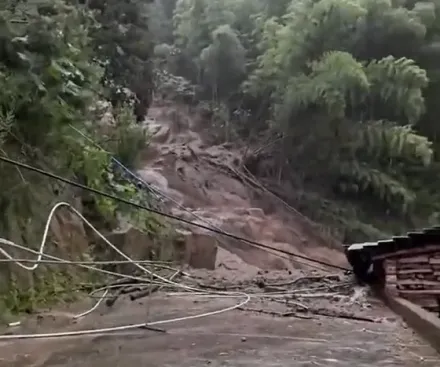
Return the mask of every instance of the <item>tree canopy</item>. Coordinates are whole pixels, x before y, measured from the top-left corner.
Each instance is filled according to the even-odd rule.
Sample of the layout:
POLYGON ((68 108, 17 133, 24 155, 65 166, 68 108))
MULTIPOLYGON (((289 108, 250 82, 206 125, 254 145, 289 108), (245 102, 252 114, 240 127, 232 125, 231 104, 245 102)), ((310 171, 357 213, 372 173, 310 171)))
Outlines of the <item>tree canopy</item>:
MULTIPOLYGON (((289 183, 292 190, 301 194, 295 203, 313 217, 321 218, 339 228, 341 238, 348 241, 375 237, 413 227, 436 223, 440 208, 437 190, 439 139, 437 117, 437 91, 440 85, 438 40, 440 36, 440 4, 430 1, 352 0, 297 0, 293 1, 245 0, 176 0, 173 12, 161 13, 167 34, 154 37, 174 51, 161 67, 194 83, 203 91, 198 98, 223 106, 228 112, 228 127, 244 138, 261 130, 280 138, 283 144, 273 144, 264 156, 271 156, 273 171, 261 174, 289 183)), ((152 11, 166 3, 156 0, 152 11)))
MULTIPOLYGON (((0 77, 4 87, 0 93, 1 149, 10 155, 19 154, 25 145, 28 159, 33 159, 37 151, 58 158, 58 167, 77 166, 77 149, 64 149, 74 139, 67 132, 67 126, 94 126, 93 108, 100 99, 110 100, 116 110, 129 104, 139 122, 145 116, 156 88, 160 95, 183 94, 183 100, 208 105, 217 116, 212 121, 224 120, 222 138, 248 140, 261 145, 256 136, 264 136, 278 142, 258 151, 252 162, 269 162, 270 170, 248 166, 261 178, 287 188, 292 203, 316 220, 326 222, 345 241, 375 237, 437 222, 440 215, 440 196, 437 192, 440 143, 437 96, 440 89, 440 5, 433 1, 337 0, 105 0, 3 0, 0 13, 0 77)), ((121 119, 130 118, 123 112, 121 119)))
MULTIPOLYGON (((139 152, 147 143, 147 137, 141 125, 136 123, 144 118, 152 99, 153 89, 153 43, 148 27, 148 0, 113 1, 109 0, 2 0, 0 4, 0 120, 0 155, 73 179, 98 190, 116 193, 126 199, 154 203, 148 193, 139 193, 133 184, 123 180, 117 171, 111 172, 109 150, 126 165, 134 165, 139 152), (107 150, 99 149, 80 134, 83 130, 107 150)), ((134 216, 130 209, 104 197, 96 195, 87 195, 57 181, 1 162, 0 199, 0 236, 31 248, 40 242, 48 214, 56 202, 72 201, 97 227, 112 230, 122 216, 142 230, 160 237, 161 223, 146 213, 134 216)), ((95 281, 92 276, 68 269, 41 268, 24 276, 15 268, 3 263, 0 269, 0 306, 2 317, 9 311, 17 312, 30 310, 35 306, 63 296, 60 291, 82 281, 95 281)), ((93 257, 95 249, 91 245, 79 255, 93 257)), ((48 238, 47 247, 50 251, 60 250, 48 238)), ((73 256, 74 249, 69 247, 67 251, 73 256)))
MULTIPOLYGON (((249 171, 293 206, 344 242, 374 240, 429 225, 440 225, 440 136, 438 96, 440 92, 440 3, 432 0, 88 0, 0 0, 0 154, 77 180, 93 188, 114 193, 127 199, 156 205, 148 191, 141 192, 111 167, 110 151, 127 166, 134 166, 147 138, 142 122, 153 99, 174 99, 174 103, 188 103, 207 120, 205 124, 218 142, 234 141, 247 147, 241 168, 249 171), (103 151, 78 134, 79 130, 86 132, 108 151, 103 151)), ((168 233, 162 222, 144 213, 135 215, 125 206, 98 195, 78 194, 71 188, 0 162, 0 233, 18 243, 36 244, 46 218, 40 214, 46 213, 56 201, 79 197, 84 214, 102 228, 113 230, 123 218, 149 234, 168 233)), ((6 298, 10 310, 22 310, 28 303, 52 297, 62 282, 68 288, 74 280, 67 270, 62 275, 44 270, 30 276, 31 287, 17 287, 12 276, 7 278, 0 267, 0 278, 11 279, 6 290, 0 287, 0 307, 6 298)))

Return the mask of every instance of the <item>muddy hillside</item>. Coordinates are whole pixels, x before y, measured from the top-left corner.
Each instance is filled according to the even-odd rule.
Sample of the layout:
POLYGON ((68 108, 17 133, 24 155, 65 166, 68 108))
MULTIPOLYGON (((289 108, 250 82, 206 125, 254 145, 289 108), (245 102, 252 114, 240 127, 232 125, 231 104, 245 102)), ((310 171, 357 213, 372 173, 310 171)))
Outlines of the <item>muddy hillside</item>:
MULTIPOLYGON (((263 250, 237 240, 229 240, 206 230, 176 222, 174 227, 187 237, 186 245, 196 250, 197 266, 183 266, 183 272, 166 266, 160 270, 163 282, 158 286, 143 282, 132 285, 118 284, 121 289, 111 293, 93 294, 77 302, 57 306, 20 319, 20 323, 9 328, 0 339, 0 367, 100 367, 130 365, 185 367, 224 366, 345 366, 411 367, 416 366, 438 367, 438 355, 365 288, 355 286, 351 275, 286 255, 275 250, 280 249, 338 265, 346 265, 343 253, 318 236, 313 226, 294 210, 259 187, 254 178, 245 175, 241 170, 242 148, 227 145, 217 146, 210 144, 198 119, 181 108, 152 107, 146 123, 153 140, 143 155, 143 164, 138 173, 165 198, 165 205, 172 214, 208 226, 214 227, 274 247, 272 251, 263 250)), ((131 249, 139 249, 141 242, 130 240, 131 249)), ((131 257, 136 252, 127 249, 131 257)))
MULTIPOLYGON (((244 149, 230 144, 210 146, 204 132, 203 121, 197 115, 189 113, 186 107, 153 106, 150 111, 145 123, 151 135, 151 143, 148 150, 143 154, 143 163, 138 175, 165 195, 174 215, 205 225, 216 228, 263 243, 272 247, 330 262, 337 265, 345 265, 345 260, 339 249, 329 245, 327 241, 319 236, 313 225, 293 209, 260 186, 254 178, 249 176, 241 169, 244 149)), ((246 263, 258 268, 282 270, 292 268, 310 268, 306 261, 290 258, 273 251, 262 250, 239 241, 217 236, 219 245, 218 262, 222 262, 222 256, 234 255, 246 263)), ((194 228, 187 228, 192 231, 198 230, 194 228)))

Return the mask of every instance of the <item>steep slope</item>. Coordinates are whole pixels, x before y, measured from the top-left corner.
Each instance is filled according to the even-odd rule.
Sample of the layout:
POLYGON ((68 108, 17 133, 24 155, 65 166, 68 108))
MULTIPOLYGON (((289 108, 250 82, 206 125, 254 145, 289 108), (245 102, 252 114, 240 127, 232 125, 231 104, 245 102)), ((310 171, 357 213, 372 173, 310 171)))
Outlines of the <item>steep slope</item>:
MULTIPOLYGON (((172 213, 190 220, 207 225, 206 221, 217 228, 281 249, 341 265, 346 263, 340 250, 331 247, 314 233, 313 229, 300 222, 297 215, 286 210, 284 205, 260 188, 239 169, 243 150, 230 144, 209 146, 203 132, 203 122, 197 115, 189 113, 187 108, 176 106, 153 106, 145 123, 152 134, 150 147, 144 154, 143 168, 138 171, 141 177, 167 195, 170 199, 172 213)), ((281 258, 279 253, 272 254, 239 241, 222 238, 220 246, 238 256, 246 263, 264 269, 276 269, 301 268, 306 266, 293 259, 281 258)))
MULTIPOLYGON (((0 338, 0 365, 23 367, 100 366, 137 364, 152 366, 284 366, 288 365, 351 366, 356 363, 361 366, 438 366, 438 356, 365 289, 354 287, 351 280, 339 274, 311 276, 309 267, 239 242, 222 239, 217 256, 217 268, 213 271, 202 269, 186 269, 188 274, 176 279, 185 289, 204 289, 203 293, 166 291, 151 292, 149 287, 141 289, 141 299, 121 292, 116 303, 96 302, 96 296, 27 318, 16 328, 12 328, 12 337, 33 333, 80 333, 76 336, 22 340, 0 338), (163 329, 145 329, 145 322, 166 327, 163 329), (114 327, 120 330, 110 335, 101 331, 114 327), (74 316, 86 310, 94 311, 79 319, 74 316), (243 298, 249 302, 243 307, 243 298)), ((288 213, 279 201, 258 191, 239 171, 240 149, 228 146, 208 146, 196 119, 191 119, 188 114, 173 107, 154 107, 147 122, 153 136, 150 149, 145 152, 144 164, 139 173, 168 197, 169 209, 176 215, 201 222, 204 217, 215 226, 274 247, 308 255, 336 264, 344 264, 344 255, 321 240, 293 213, 288 213)), ((138 240, 131 240, 131 245, 138 248, 143 246, 138 240)), ((169 269, 168 277, 175 277, 174 269, 169 269)))

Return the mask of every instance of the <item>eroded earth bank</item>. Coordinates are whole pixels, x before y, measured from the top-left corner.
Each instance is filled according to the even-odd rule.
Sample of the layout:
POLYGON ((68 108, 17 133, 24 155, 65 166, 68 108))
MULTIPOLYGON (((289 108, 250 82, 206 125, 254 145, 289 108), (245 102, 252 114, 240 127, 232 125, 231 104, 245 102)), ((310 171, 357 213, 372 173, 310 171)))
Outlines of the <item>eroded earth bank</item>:
MULTIPOLYGON (((238 241, 217 236, 202 229, 180 225, 179 230, 186 238, 193 251, 187 259, 191 266, 183 266, 183 274, 177 275, 171 270, 161 272, 162 276, 183 285, 186 289, 164 286, 150 296, 134 297, 129 293, 121 295, 111 307, 103 302, 92 312, 80 318, 74 317, 90 308, 98 301, 94 296, 77 303, 52 309, 22 320, 21 326, 6 330, 10 335, 63 333, 73 331, 102 329, 116 326, 153 322, 155 329, 130 328, 109 334, 78 335, 74 336, 0 341, 0 366, 35 367, 167 366, 191 367, 208 366, 326 366, 385 366, 390 367, 439 366, 439 356, 412 332, 404 323, 370 295, 367 289, 358 287, 349 276, 339 270, 284 255, 278 252, 260 249, 238 241), (217 310, 224 310, 213 315, 193 318, 217 310), (234 305, 241 304, 249 298, 247 303, 230 310, 234 305)), ((144 164, 139 174, 166 196, 165 202, 172 214, 233 233, 276 248, 340 266, 346 266, 343 254, 328 243, 297 213, 263 190, 240 170, 242 149, 228 145, 212 146, 208 144, 199 121, 182 109, 155 106, 151 109, 146 122, 153 136, 151 145, 144 155, 144 164)))

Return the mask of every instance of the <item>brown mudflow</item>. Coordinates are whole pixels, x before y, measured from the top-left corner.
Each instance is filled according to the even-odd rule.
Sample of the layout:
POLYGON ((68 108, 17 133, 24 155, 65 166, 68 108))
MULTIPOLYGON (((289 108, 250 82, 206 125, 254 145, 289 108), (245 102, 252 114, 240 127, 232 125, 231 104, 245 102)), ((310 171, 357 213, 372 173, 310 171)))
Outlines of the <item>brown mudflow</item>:
MULTIPOLYGON (((204 286, 210 289, 228 289, 262 293, 296 291, 295 296, 269 297, 254 299, 243 308, 209 317, 161 325, 168 333, 145 330, 134 330, 112 335, 5 342, 0 343, 0 366, 33 367, 112 367, 133 365, 190 367, 207 366, 259 366, 263 367, 282 366, 385 366, 390 367, 439 366, 440 357, 387 309, 344 277, 316 278, 318 274, 329 275, 331 270, 318 270, 234 241, 220 242, 215 270, 188 270, 194 278, 178 280, 196 286, 204 286)), ((149 117, 161 123, 148 122, 154 134, 153 143, 145 154, 145 165, 140 174, 190 211, 227 231, 282 249, 346 266, 344 257, 340 252, 325 245, 279 203, 266 198, 255 198, 254 190, 234 173, 241 152, 225 146, 205 146, 198 124, 181 110, 168 111, 166 107, 152 107, 149 117), (176 114, 180 117, 178 126, 172 121, 176 114)), ((169 297, 159 293, 152 297, 132 301, 122 297, 110 309, 105 305, 76 323, 72 323, 72 315, 87 309, 94 304, 91 300, 42 313, 25 321, 14 333, 77 330, 151 321, 201 313, 232 305, 240 299, 224 298, 201 298, 194 295, 169 297)), ((175 214, 194 221, 194 216, 184 210, 173 208, 175 214)))

